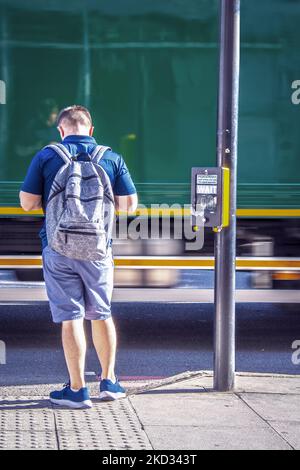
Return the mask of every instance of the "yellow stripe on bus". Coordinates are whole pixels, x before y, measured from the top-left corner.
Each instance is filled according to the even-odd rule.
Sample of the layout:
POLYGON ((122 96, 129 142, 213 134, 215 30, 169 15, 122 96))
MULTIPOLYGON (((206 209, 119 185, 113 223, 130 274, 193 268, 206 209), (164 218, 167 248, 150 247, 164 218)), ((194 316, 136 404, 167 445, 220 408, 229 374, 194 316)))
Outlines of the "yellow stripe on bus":
POLYGON ((274 281, 275 280, 286 281, 300 280, 300 273, 296 272, 276 272, 278 273, 273 273, 272 277, 274 281))
POLYGON ((22 208, 16 207, 0 207, 0 215, 43 215, 43 211, 42 210, 38 210, 25 212, 22 208))
POLYGON ((238 209, 237 212, 237 216, 240 217, 300 217, 300 209, 238 209))
MULTIPOLYGON (((261 218, 266 217, 293 217, 297 218, 300 217, 300 209, 237 209, 237 217, 245 218, 250 217, 257 217, 261 218)), ((140 208, 133 214, 137 216, 146 216, 157 217, 159 216, 166 217, 170 216, 175 217, 188 217, 191 215, 189 209, 177 208, 166 209, 157 207, 159 208, 140 208)), ((26 212, 22 209, 18 207, 4 207, 0 207, 0 215, 7 216, 21 215, 22 216, 43 216, 43 210, 38 210, 26 212)), ((122 216, 122 212, 117 212, 118 215, 122 216)))
MULTIPOLYGON (((165 257, 158 258, 152 257, 135 257, 131 258, 123 257, 115 257, 115 267, 138 268, 143 268, 147 267, 152 268, 185 268, 214 269, 214 257, 200 258, 185 258, 175 257, 177 258, 165 257)), ((300 269, 300 259, 273 259, 237 258, 236 265, 237 269, 262 269, 279 270, 300 269)), ((20 258, 7 256, 0 256, 0 268, 21 268, 26 266, 29 267, 42 267, 42 261, 41 257, 24 257, 20 258)))

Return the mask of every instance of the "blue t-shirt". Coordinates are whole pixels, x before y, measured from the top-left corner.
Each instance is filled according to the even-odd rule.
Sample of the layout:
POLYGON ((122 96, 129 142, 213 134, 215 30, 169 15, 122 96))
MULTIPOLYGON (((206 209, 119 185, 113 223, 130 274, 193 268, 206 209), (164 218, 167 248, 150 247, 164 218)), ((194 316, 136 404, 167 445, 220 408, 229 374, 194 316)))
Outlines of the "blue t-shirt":
MULTIPOLYGON (((51 149, 43 149, 35 155, 28 169, 27 174, 21 188, 22 191, 37 195, 41 195, 43 208, 45 213, 47 202, 54 178, 59 170, 64 164, 62 158, 51 149)), ((113 191, 116 196, 125 196, 135 194, 136 190, 128 169, 122 157, 112 151, 107 150, 103 156, 99 163, 106 172, 110 179, 113 191)), ((97 144, 94 137, 74 135, 65 138, 62 143, 73 156, 81 152, 86 152, 91 154, 97 144)), ((47 244, 47 239, 45 226, 45 222, 40 232, 43 249, 47 244)))

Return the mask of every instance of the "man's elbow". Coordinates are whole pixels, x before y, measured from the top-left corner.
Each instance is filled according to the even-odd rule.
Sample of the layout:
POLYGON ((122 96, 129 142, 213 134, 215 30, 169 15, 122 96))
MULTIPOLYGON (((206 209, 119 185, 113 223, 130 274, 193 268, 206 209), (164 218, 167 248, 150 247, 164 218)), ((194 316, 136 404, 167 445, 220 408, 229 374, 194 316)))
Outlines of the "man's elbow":
POLYGON ((138 205, 138 199, 136 196, 132 202, 131 200, 129 204, 128 205, 128 211, 129 213, 133 213, 136 212, 138 205))
POLYGON ((136 212, 138 205, 138 199, 137 195, 135 195, 130 197, 128 202, 127 205, 127 211, 128 213, 132 213, 136 212))
POLYGON ((137 208, 137 204, 129 206, 127 212, 130 214, 134 214, 136 212, 137 208))
POLYGON ((41 209, 41 206, 33 205, 35 206, 31 205, 23 205, 21 206, 24 211, 27 212, 39 210, 41 209))
POLYGON ((26 212, 37 210, 41 209, 41 201, 39 200, 34 200, 36 201, 29 200, 21 193, 19 194, 20 204, 21 208, 26 212))
POLYGON ((20 201, 21 208, 26 212, 28 212, 34 210, 34 207, 33 209, 32 205, 29 204, 24 201, 20 201))
POLYGON ((31 209, 30 205, 22 198, 21 193, 19 196, 20 205, 22 209, 26 212, 30 211, 31 209))
POLYGON ((115 199, 115 206, 116 210, 120 212, 133 213, 136 211, 138 204, 138 198, 136 194, 128 196, 116 196, 115 199))

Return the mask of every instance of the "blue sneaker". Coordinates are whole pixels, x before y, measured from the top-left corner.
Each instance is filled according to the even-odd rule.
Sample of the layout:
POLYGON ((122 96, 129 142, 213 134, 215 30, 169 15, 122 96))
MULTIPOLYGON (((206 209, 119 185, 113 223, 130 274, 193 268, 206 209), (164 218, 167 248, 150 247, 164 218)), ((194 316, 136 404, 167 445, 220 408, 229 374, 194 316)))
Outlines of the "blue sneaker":
POLYGON ((87 388, 83 388, 76 392, 72 391, 69 384, 65 384, 63 389, 59 391, 55 391, 50 393, 50 401, 54 404, 71 408, 75 409, 88 408, 92 408, 92 403, 90 399, 89 393, 87 388))
POLYGON ((115 383, 114 383, 110 380, 106 379, 102 379, 100 383, 100 400, 105 401, 110 401, 115 400, 126 397, 126 393, 125 389, 121 386, 117 379, 115 383))

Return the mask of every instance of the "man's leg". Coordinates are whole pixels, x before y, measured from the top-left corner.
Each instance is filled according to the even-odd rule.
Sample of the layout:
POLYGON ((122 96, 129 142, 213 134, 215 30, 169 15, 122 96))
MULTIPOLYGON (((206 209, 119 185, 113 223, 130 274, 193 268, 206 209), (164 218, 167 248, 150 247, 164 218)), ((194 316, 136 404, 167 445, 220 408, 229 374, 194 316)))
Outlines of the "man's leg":
POLYGON ((74 390, 79 390, 85 386, 85 378, 84 374, 85 368, 86 346, 86 341, 83 322, 83 318, 78 320, 66 321, 62 323, 62 339, 65 357, 69 373, 71 384, 71 388, 74 390))
POLYGON ((94 346, 96 350, 101 366, 102 370, 102 379, 108 379, 115 383, 115 375, 114 370, 115 366, 116 350, 117 343, 115 326, 112 318, 111 317, 105 320, 92 320, 92 333, 94 346))

